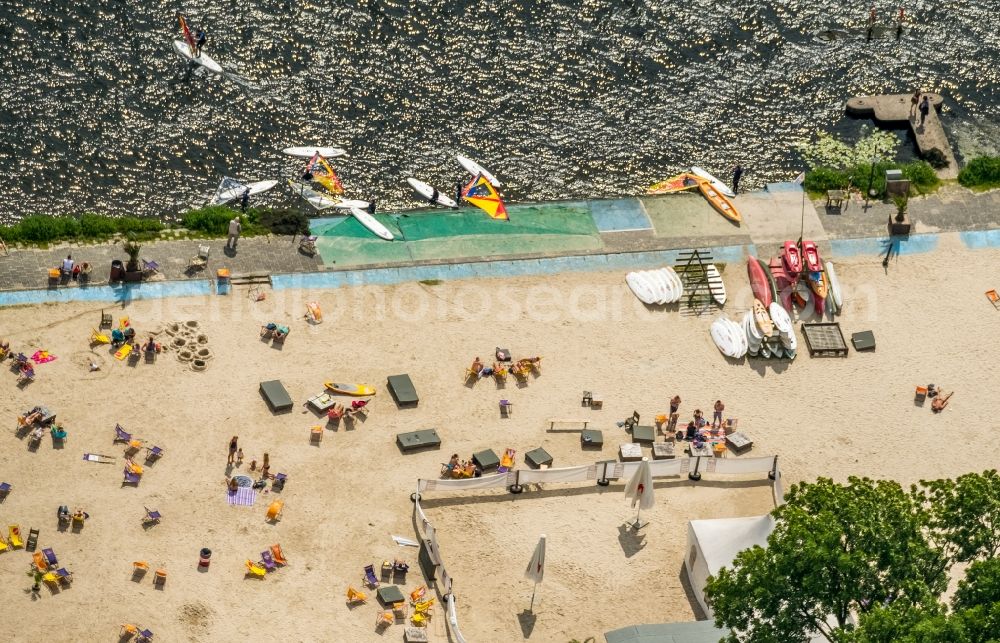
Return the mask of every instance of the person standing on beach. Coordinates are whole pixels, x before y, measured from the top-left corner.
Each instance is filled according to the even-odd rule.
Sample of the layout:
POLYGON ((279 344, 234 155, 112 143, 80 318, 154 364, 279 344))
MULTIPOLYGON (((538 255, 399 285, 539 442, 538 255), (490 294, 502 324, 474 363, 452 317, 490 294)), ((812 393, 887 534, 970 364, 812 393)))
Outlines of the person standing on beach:
POLYGON ((249 201, 250 193, 250 189, 246 187, 241 196, 241 209, 243 213, 246 213, 249 201))
POLYGON ((928 114, 930 109, 929 100, 929 96, 925 94, 921 103, 920 104, 919 109, 921 116, 920 124, 923 125, 926 118, 928 114))
POLYGON ((911 98, 911 102, 910 115, 915 116, 918 110, 918 106, 920 101, 921 90, 916 90, 911 98))
POLYGON ((227 464, 233 465, 234 461, 238 448, 238 436, 233 435, 231 439, 228 450, 228 457, 227 464))
POLYGON ((714 406, 712 427, 722 426, 722 417, 725 406, 721 401, 722 400, 717 400, 714 406))
POLYGON ((739 194, 739 182, 741 178, 744 171, 741 165, 737 164, 734 168, 733 173, 732 186, 734 194, 739 194))
POLYGON ((236 251, 237 241, 242 229, 239 216, 235 216, 229 223, 228 236, 226 247, 236 251))

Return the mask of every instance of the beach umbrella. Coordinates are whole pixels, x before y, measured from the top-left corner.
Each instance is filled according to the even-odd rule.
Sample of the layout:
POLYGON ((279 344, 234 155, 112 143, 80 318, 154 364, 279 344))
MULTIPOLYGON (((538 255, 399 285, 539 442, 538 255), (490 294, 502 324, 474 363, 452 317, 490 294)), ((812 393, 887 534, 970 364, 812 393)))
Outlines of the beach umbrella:
POLYGON ((533 603, 538 583, 542 582, 544 574, 545 562, 545 552, 546 548, 545 544, 546 536, 541 534, 531 559, 525 571, 525 578, 534 581, 534 586, 529 611, 533 610, 533 603))
POLYGON ((643 457, 638 468, 628 482, 625 488, 625 492, 626 498, 632 498, 632 507, 638 506, 636 521, 633 526, 638 530, 641 526, 639 520, 640 513, 643 508, 649 509, 653 507, 655 502, 652 476, 648 458, 643 457))

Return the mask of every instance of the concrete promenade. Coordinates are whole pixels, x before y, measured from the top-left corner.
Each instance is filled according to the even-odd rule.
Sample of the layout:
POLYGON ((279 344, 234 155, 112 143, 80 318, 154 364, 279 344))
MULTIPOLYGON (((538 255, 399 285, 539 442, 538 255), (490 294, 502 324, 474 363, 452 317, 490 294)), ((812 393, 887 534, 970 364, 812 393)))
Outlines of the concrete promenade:
MULTIPOLYGON (((157 241, 143 244, 142 258, 159 262, 162 280, 214 279, 216 269, 226 267, 235 275, 252 273, 285 274, 358 270, 389 267, 451 265, 495 259, 511 260, 566 256, 611 255, 691 248, 754 246, 761 257, 773 255, 785 240, 798 238, 801 230, 828 250, 830 240, 886 237, 886 222, 896 212, 893 204, 873 203, 868 208, 857 194, 839 211, 827 212, 822 204, 805 199, 799 187, 788 184, 771 184, 767 190, 739 195, 734 202, 743 214, 744 224, 738 227, 717 215, 700 196, 683 194, 638 198, 638 205, 650 221, 650 229, 599 232, 598 247, 584 251, 526 253, 497 256, 455 256, 437 260, 387 262, 341 266, 298 252, 298 237, 261 237, 241 239, 236 253, 224 251, 225 239, 157 241), (189 261, 203 242, 212 248, 207 269, 187 271, 189 261)), ((94 267, 91 285, 107 284, 111 260, 126 258, 119 244, 80 245, 63 244, 47 249, 11 249, 9 256, 0 256, 0 290, 15 290, 80 287, 75 283, 53 286, 48 279, 46 269, 57 266, 68 253, 78 262, 90 262, 94 267)), ((950 184, 931 196, 910 198, 909 213, 916 234, 1000 229, 1000 191, 977 194, 950 184)))

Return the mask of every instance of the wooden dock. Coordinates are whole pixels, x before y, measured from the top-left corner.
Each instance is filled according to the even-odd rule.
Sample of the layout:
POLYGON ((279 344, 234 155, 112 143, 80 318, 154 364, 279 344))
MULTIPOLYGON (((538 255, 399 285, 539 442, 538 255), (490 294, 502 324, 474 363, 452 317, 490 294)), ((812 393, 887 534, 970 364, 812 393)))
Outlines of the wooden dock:
POLYGON ((957 179, 959 169, 951 147, 946 136, 938 114, 944 99, 938 94, 929 92, 922 95, 928 96, 932 108, 921 126, 919 110, 912 110, 911 94, 901 94, 853 97, 847 101, 846 112, 852 116, 870 118, 883 123, 897 123, 908 122, 913 133, 919 150, 923 154, 935 148, 940 149, 950 164, 946 167, 935 171, 940 179, 957 179))

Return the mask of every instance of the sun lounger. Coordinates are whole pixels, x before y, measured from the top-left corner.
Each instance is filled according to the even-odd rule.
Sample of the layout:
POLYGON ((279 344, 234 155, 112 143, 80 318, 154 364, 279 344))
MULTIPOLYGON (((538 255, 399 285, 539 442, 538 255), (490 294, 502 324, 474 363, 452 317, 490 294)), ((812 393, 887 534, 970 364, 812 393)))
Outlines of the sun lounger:
POLYGON ((39 529, 29 528, 29 534, 27 542, 24 546, 26 551, 34 551, 37 546, 37 542, 39 537, 39 529))
POLYGON ((139 483, 141 476, 137 474, 133 473, 127 468, 123 470, 123 484, 133 484, 137 485, 139 483))
POLYGON ((374 588, 379 588, 379 582, 376 576, 374 569, 374 564, 369 564, 364 569, 364 575, 363 580, 369 587, 374 588))
POLYGON ((512 469, 515 463, 516 450, 508 448, 501 457, 498 469, 498 473, 505 473, 512 469))
POLYGON ((389 376, 387 379, 388 388, 399 406, 418 405, 419 399, 412 381, 407 374, 389 376))
POLYGON ((72 582, 72 576, 73 574, 64 568, 60 568, 55 570, 55 574, 59 577, 60 581, 62 581, 68 584, 72 582))
POLYGON ((66 439, 68 435, 66 431, 61 427, 53 425, 50 430, 53 441, 62 442, 66 439))
POLYGON ((148 629, 141 629, 138 634, 137 643, 146 643, 151 642, 154 636, 154 633, 148 629))
POLYGON ((161 520, 162 516, 160 512, 156 510, 150 510, 148 507, 144 507, 146 514, 143 520, 144 523, 157 523, 161 520))
POLYGON ((261 552, 261 564, 266 568, 268 572, 274 571, 277 567, 275 562, 270 551, 266 550, 261 552))
POLYGON ((273 544, 270 549, 274 559, 277 563, 283 566, 287 565, 288 562, 283 555, 282 549, 279 544, 273 544))
POLYGON ((271 409, 275 413, 288 411, 292 410, 293 406, 291 398, 282 384, 279 380, 260 382, 260 392, 271 409))
POLYGON ((115 429, 116 436, 112 443, 123 442, 127 443, 132 441, 132 434, 126 432, 120 425, 121 424, 116 424, 115 429))
POLYGON ((246 560, 247 575, 250 575, 255 577, 264 578, 266 574, 266 569, 256 564, 249 560, 246 560))
POLYGON ((381 611, 377 613, 375 626, 378 631, 389 627, 395 623, 395 618, 394 613, 391 611, 381 611))
POLYGON ((204 269, 207 265, 210 253, 210 247, 207 245, 199 245, 198 254, 190 259, 188 266, 188 270, 197 269, 204 269))
POLYGON ((150 447, 146 447, 147 454, 146 457, 146 461, 150 462, 159 458, 163 455, 164 449, 157 446, 150 447))
POLYGON ((42 578, 43 581, 52 585, 58 585, 59 581, 59 577, 53 572, 45 572, 42 578))
POLYGON ((42 552, 49 566, 54 567, 59 563, 53 549, 51 548, 44 548, 42 552))
POLYGON ((279 521, 283 508, 283 500, 274 500, 268 508, 266 515, 266 521, 279 521))
POLYGON ((113 321, 113 317, 111 313, 107 313, 102 310, 101 313, 101 320, 98 328, 111 328, 113 321))
POLYGON ((397 443, 402 451, 406 452, 426 448, 436 448, 440 446, 441 441, 434 428, 402 433, 397 434, 397 443))
POLYGON ((155 261, 148 261, 143 259, 142 261, 143 267, 142 271, 146 277, 151 276, 155 274, 159 271, 159 264, 155 261))
POLYGON ((0 552, 4 552, 7 551, 10 547, 5 539, 1 536, 0 537, 0 552))
POLYGON ((115 352, 114 356, 117 360, 122 361, 132 353, 133 347, 131 343, 125 343, 115 352))
POLYGON ((367 599, 366 594, 354 588, 349 586, 347 590, 347 604, 353 604, 366 603, 367 599))
POLYGON ((167 578, 167 573, 165 568, 159 568, 155 571, 153 581, 154 585, 160 585, 164 584, 167 578))
POLYGON ((12 489, 12 485, 6 482, 0 482, 0 500, 5 499, 12 489))
POLYGON ((421 585, 416 588, 410 593, 410 597, 411 601, 415 603, 419 601, 425 595, 427 590, 425 585, 421 585))
POLYGON ((18 548, 25 546, 21 538, 20 529, 18 525, 9 525, 8 530, 8 537, 11 547, 18 548))
POLYGON ((985 293, 987 297, 995 309, 1000 309, 1000 295, 995 289, 991 289, 985 293))
POLYGON ((84 460, 92 462, 110 464, 116 461, 116 457, 100 454, 96 454, 86 453, 82 455, 84 460))
POLYGON ((288 477, 287 474, 279 472, 275 475, 271 490, 274 491, 279 491, 283 490, 283 489, 288 477))
POLYGON ((96 329, 92 329, 92 333, 90 339, 91 343, 95 345, 106 345, 111 343, 111 339, 108 335, 101 333, 96 329))
POLYGON ((38 571, 42 571, 46 570, 49 566, 42 552, 35 552, 32 556, 33 564, 38 571))

